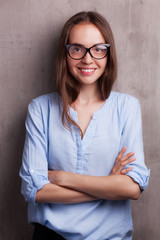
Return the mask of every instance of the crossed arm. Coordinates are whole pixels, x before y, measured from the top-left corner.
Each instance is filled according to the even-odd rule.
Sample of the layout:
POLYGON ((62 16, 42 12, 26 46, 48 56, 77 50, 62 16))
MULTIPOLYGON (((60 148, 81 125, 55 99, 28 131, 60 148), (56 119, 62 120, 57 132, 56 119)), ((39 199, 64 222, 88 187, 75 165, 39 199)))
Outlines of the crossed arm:
POLYGON ((41 189, 36 193, 36 197, 35 202, 43 202, 52 203, 54 202, 59 203, 63 203, 67 204, 84 202, 97 200, 98 199, 118 200, 127 199, 138 199, 140 194, 140 189, 138 184, 134 182, 131 178, 125 175, 128 172, 132 169, 131 167, 124 169, 126 165, 136 160, 133 156, 135 153, 129 153, 124 155, 126 148, 124 147, 119 154, 116 159, 115 165, 113 167, 110 176, 91 176, 83 175, 61 171, 48 171, 48 177, 51 183, 47 184, 41 189))

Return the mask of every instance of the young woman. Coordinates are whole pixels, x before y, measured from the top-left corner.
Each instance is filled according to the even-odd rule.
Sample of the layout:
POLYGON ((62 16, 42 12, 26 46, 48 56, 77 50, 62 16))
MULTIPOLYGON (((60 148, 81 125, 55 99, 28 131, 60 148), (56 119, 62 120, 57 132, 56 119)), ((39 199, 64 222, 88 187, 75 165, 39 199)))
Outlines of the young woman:
POLYGON ((33 100, 29 105, 26 123, 26 138, 20 175, 22 179, 22 193, 28 203, 28 215, 29 223, 36 224, 33 239, 101 240, 132 240, 132 222, 130 206, 130 199, 138 199, 141 191, 147 188, 149 173, 144 163, 140 106, 137 99, 129 95, 113 92, 112 88, 117 74, 117 67, 115 46, 112 32, 108 23, 101 15, 95 12, 80 12, 69 19, 64 26, 59 43, 59 50, 57 60, 57 92, 45 95, 33 100))

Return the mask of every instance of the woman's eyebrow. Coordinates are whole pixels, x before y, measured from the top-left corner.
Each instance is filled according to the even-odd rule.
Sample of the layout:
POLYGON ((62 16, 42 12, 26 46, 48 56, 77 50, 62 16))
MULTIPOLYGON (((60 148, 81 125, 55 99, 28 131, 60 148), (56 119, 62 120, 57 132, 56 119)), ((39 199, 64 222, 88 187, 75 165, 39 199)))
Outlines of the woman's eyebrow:
MULTIPOLYGON (((76 45, 85 47, 86 46, 82 44, 77 42, 72 42, 74 43, 68 43, 72 45, 76 45)), ((94 44, 89 47, 91 47, 95 45, 103 44, 105 43, 100 42, 102 43, 94 43, 94 44)))
POLYGON ((74 42, 69 44, 74 45, 84 46, 84 45, 77 42, 74 42))

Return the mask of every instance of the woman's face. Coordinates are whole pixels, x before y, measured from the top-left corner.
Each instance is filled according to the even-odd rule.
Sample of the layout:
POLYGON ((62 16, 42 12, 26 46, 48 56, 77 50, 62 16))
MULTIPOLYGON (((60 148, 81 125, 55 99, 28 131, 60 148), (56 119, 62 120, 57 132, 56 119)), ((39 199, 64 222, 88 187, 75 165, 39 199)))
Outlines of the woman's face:
MULTIPOLYGON (((83 85, 95 84, 100 77, 103 73, 106 67, 107 61, 107 57, 104 58, 99 60, 92 58, 88 51, 87 53, 83 59, 77 60, 72 59, 67 53, 67 59, 68 67, 69 71, 74 78, 76 79, 83 85)), ((105 43, 106 43, 104 38, 100 31, 94 24, 90 23, 81 23, 72 27, 69 38, 69 44, 80 44, 87 48, 89 48, 96 44, 105 43)))

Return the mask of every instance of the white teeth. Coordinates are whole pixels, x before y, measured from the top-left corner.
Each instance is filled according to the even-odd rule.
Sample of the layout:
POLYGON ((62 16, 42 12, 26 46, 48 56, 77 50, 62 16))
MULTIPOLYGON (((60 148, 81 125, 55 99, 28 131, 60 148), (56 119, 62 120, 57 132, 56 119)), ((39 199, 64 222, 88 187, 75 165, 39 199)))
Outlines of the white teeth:
POLYGON ((81 71, 86 72, 93 72, 95 70, 93 69, 81 69, 81 71))

